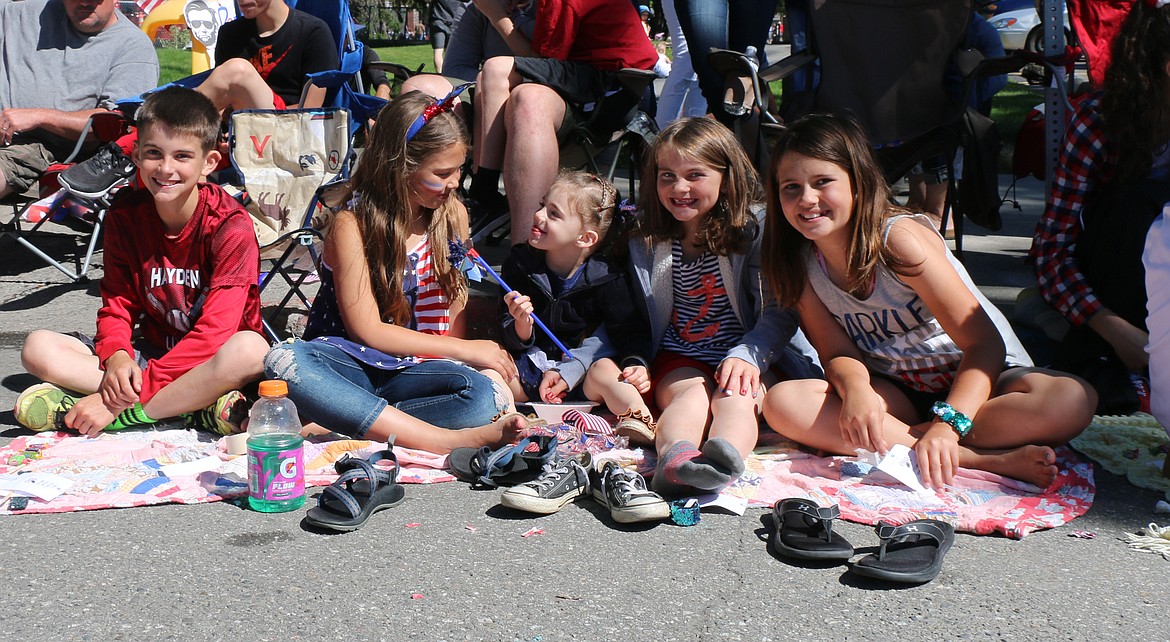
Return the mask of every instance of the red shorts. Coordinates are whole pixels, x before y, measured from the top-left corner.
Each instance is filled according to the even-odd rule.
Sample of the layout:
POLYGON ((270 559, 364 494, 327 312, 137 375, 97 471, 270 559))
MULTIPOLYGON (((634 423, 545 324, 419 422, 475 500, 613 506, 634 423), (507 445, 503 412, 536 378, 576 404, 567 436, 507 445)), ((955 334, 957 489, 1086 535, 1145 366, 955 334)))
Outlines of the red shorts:
POLYGON ((667 350, 663 350, 658 352, 650 368, 651 378, 651 389, 642 395, 644 401, 656 417, 661 412, 657 406, 655 397, 656 389, 660 381, 669 373, 680 368, 691 368, 697 370, 714 382, 715 376, 715 368, 707 364, 687 356, 667 350))

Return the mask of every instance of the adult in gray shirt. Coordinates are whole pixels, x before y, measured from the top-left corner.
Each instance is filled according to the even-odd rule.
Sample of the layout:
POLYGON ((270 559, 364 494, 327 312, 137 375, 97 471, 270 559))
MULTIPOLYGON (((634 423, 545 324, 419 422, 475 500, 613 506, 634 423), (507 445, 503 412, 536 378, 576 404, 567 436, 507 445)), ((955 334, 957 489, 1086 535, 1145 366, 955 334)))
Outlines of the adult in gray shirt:
POLYGON ((148 37, 117 11, 116 0, 86 0, 0 0, 0 123, 0 197, 27 190, 50 164, 64 157, 73 148, 91 114, 112 107, 115 99, 136 95, 157 86, 159 70, 158 58, 148 37))
MULTIPOLYGON (((483 62, 492 57, 517 55, 477 7, 469 5, 457 25, 450 39, 442 72, 444 76, 467 81, 475 81, 483 62)), ((513 21, 526 37, 531 38, 534 26, 535 2, 518 3, 513 9, 513 21)))

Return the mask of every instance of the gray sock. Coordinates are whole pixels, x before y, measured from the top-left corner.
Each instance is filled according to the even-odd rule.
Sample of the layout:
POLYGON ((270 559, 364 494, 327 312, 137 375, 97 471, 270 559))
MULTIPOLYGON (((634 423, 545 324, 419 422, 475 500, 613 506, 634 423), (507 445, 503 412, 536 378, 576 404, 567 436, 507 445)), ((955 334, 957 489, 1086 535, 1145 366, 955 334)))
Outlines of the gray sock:
POLYGON ((653 489, 657 492, 670 495, 687 494, 688 488, 706 491, 722 488, 731 482, 732 477, 714 466, 698 451, 692 442, 678 442, 659 457, 652 485, 653 489))
POLYGON ((729 475, 733 479, 741 475, 745 471, 744 461, 736 448, 729 442, 721 438, 713 438, 706 441, 700 449, 702 454, 713 466, 729 475))

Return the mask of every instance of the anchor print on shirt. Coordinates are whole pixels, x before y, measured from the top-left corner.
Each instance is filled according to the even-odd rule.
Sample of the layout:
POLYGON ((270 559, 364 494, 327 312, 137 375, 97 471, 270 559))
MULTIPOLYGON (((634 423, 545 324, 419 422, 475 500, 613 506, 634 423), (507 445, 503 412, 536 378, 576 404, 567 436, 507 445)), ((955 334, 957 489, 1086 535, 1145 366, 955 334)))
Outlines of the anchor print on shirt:
MULTIPOLYGON (((679 336, 685 341, 693 343, 716 336, 719 331, 721 324, 717 321, 707 325, 698 331, 694 329, 696 324, 706 319, 716 298, 727 294, 726 289, 718 286, 718 279, 716 275, 710 274, 705 274, 700 277, 700 287, 687 291, 686 294, 691 297, 704 296, 704 300, 694 318, 688 321, 679 331, 679 336)), ((678 315, 677 310, 672 311, 672 325, 678 327, 678 315)))

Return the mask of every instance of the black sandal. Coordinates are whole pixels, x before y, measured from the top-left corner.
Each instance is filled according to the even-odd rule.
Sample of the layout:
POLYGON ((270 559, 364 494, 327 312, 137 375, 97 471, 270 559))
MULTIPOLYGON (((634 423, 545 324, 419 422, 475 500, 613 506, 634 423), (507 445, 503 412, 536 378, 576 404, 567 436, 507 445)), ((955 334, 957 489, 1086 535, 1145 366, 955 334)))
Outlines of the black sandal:
POLYGON ((800 498, 790 498, 777 501, 771 514, 776 527, 769 541, 769 548, 777 555, 791 559, 825 561, 846 561, 854 554, 854 547, 839 534, 833 533, 833 521, 840 516, 839 506, 821 507, 809 500, 800 498))
POLYGON ((305 520, 311 525, 332 530, 346 532, 356 530, 362 526, 373 513, 396 506, 404 500, 405 492, 403 487, 396 482, 398 467, 397 459, 391 449, 372 454, 368 460, 350 456, 348 453, 335 463, 335 469, 341 476, 332 484, 326 487, 318 499, 318 505, 307 512, 305 520), (391 461, 395 466, 389 470, 375 467, 376 462, 391 461))
POLYGON ((459 479, 469 482, 475 487, 495 488, 502 486, 512 486, 537 478, 545 465, 555 456, 557 445, 556 438, 545 435, 526 437, 515 444, 504 446, 494 450, 488 447, 476 448, 455 448, 448 456, 448 469, 459 479))
POLYGON ((921 519, 897 527, 881 521, 876 530, 881 541, 878 553, 865 556, 853 565, 853 572, 859 575, 893 582, 921 584, 931 581, 940 574, 943 558, 954 542, 954 529, 951 524, 937 520, 921 519))

